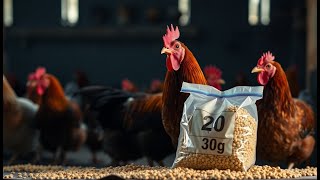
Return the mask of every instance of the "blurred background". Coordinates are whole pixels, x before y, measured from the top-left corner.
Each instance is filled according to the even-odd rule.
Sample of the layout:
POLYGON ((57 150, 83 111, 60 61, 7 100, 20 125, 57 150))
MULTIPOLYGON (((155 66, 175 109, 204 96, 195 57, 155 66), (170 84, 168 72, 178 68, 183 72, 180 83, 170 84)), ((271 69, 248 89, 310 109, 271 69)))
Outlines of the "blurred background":
POLYGON ((213 1, 207 0, 192 1, 188 0, 151 0, 147 1, 139 0, 132 1, 126 0, 111 1, 99 0, 65 0, 47 1, 37 0, 27 1, 3 0, 4 16, 4 28, 3 71, 18 95, 23 96, 26 91, 25 86, 29 73, 33 71, 39 66, 45 66, 48 73, 54 74, 65 87, 68 82, 74 81, 79 73, 84 74, 88 83, 117 87, 121 87, 122 80, 129 79, 142 91, 146 90, 154 78, 163 81, 166 73, 165 56, 160 54, 163 44, 162 38, 168 24, 178 25, 181 33, 180 39, 185 43, 194 54, 202 68, 208 65, 213 65, 221 69, 223 78, 226 82, 221 88, 225 90, 236 85, 257 85, 256 75, 250 73, 263 52, 270 50, 275 56, 277 60, 287 72, 290 85, 295 88, 291 93, 297 98, 302 91, 309 92, 315 111, 317 107, 317 0, 280 0, 213 1))

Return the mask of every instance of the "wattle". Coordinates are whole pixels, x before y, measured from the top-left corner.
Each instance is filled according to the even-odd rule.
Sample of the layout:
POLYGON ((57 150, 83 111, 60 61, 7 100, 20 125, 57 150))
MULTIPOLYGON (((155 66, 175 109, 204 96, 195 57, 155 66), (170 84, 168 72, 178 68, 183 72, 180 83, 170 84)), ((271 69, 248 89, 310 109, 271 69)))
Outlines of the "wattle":
POLYGON ((170 71, 175 70, 175 71, 179 70, 180 66, 180 63, 178 59, 177 61, 177 57, 175 57, 172 53, 171 55, 167 57, 166 62, 168 71, 170 71))
POLYGON ((39 87, 38 85, 37 90, 38 95, 43 95, 44 94, 44 90, 40 85, 39 87))
POLYGON ((171 61, 169 57, 167 57, 166 62, 167 70, 169 71, 173 71, 173 69, 171 61))
POLYGON ((259 83, 262 85, 266 85, 267 84, 269 80, 269 76, 268 76, 267 72, 260 72, 257 77, 258 84, 259 83))

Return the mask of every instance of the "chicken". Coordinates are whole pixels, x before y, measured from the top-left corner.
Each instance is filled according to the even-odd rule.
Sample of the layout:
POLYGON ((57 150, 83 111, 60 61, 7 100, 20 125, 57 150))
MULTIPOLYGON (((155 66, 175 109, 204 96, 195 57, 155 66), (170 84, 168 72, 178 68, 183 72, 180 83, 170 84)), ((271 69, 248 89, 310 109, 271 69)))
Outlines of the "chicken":
POLYGON ((313 136, 314 130, 314 114, 310 106, 300 100, 292 98, 288 82, 284 71, 278 62, 274 61, 275 57, 269 52, 266 52, 258 61, 257 66, 252 69, 252 73, 258 73, 257 79, 258 83, 264 86, 263 99, 257 101, 258 118, 259 118, 258 128, 257 151, 257 158, 262 160, 269 161, 273 164, 287 163, 289 169, 301 163, 309 158, 313 151, 315 143, 315 140, 313 136))
POLYGON ((218 90, 222 90, 222 89, 221 85, 226 83, 225 82, 222 78, 222 71, 218 68, 215 66, 209 65, 205 67, 204 68, 204 74, 206 78, 209 85, 214 87, 218 89, 218 90))
MULTIPOLYGON (((85 73, 81 71, 76 71, 75 75, 76 77, 76 81, 77 83, 72 82, 68 83, 67 84, 64 90, 66 98, 69 100, 72 107, 81 117, 83 117, 84 122, 81 122, 81 126, 85 129, 87 129, 87 134, 86 143, 85 143, 88 147, 92 154, 92 164, 96 164, 100 161, 97 157, 97 151, 101 150, 102 148, 102 141, 103 131, 101 127, 98 122, 94 119, 91 113, 86 113, 85 116, 82 112, 82 111, 86 111, 82 98, 74 95, 76 91, 78 91, 80 87, 88 86, 89 82, 87 78, 85 73)), ((27 92, 26 97, 28 98, 35 103, 39 105, 41 104, 41 97, 42 96, 37 93, 37 89, 30 85, 30 82, 27 88, 27 92)))
POLYGON ((42 104, 41 103, 41 97, 37 92, 36 88, 33 87, 35 86, 31 86, 29 82, 29 85, 27 82, 26 93, 25 97, 29 99, 34 103, 38 105, 42 104))
POLYGON ((163 159, 169 155, 175 152, 174 145, 173 147, 170 138, 166 132, 163 126, 162 121, 162 93, 158 93, 154 94, 147 94, 143 96, 135 98, 131 103, 128 103, 126 112, 125 119, 126 126, 129 131, 137 132, 137 139, 142 153, 147 159, 150 166, 154 165, 153 161, 157 162, 160 166, 164 166, 163 159))
POLYGON ((105 88, 103 91, 100 87, 93 88, 87 87, 79 91, 79 93, 91 99, 90 107, 91 111, 99 112, 97 118, 101 123, 105 131, 103 147, 104 145, 104 150, 112 159, 111 165, 119 165, 122 163, 126 164, 129 161, 136 160, 145 156, 147 159, 150 166, 152 166, 154 161, 163 166, 164 165, 162 161, 165 157, 174 152, 174 150, 169 137, 166 133, 162 125, 161 115, 162 107, 162 94, 131 93, 123 90, 105 88))
MULTIPOLYGON (((162 92, 163 87, 163 83, 159 80, 157 79, 153 79, 151 83, 149 89, 145 90, 146 93, 154 94, 157 93, 162 92)), ((133 92, 134 93, 139 91, 139 88, 131 81, 127 79, 123 79, 125 80, 122 80, 122 90, 129 92, 133 92)))
POLYGON ((74 92, 75 92, 81 88, 89 85, 90 83, 85 72, 78 70, 74 73, 74 80, 71 81, 67 83, 66 84, 64 88, 65 95, 66 95, 69 100, 73 102, 78 104, 82 111, 83 109, 84 111, 84 106, 83 106, 81 97, 74 96, 74 92))
POLYGON ((163 81, 162 83, 159 79, 156 79, 152 80, 152 81, 149 88, 146 92, 149 93, 153 94, 162 92, 163 90, 163 81))
POLYGON ((173 145, 176 147, 178 143, 178 139, 180 130, 180 122, 183 110, 183 106, 185 101, 189 95, 185 93, 180 92, 183 81, 190 83, 201 84, 207 85, 207 81, 196 59, 190 50, 181 42, 177 40, 179 38, 180 34, 178 27, 177 26, 175 30, 172 24, 171 28, 167 27, 167 31, 163 38, 164 46, 162 50, 161 49, 161 54, 165 53, 167 56, 166 60, 167 72, 165 78, 162 98, 163 104, 162 115, 163 125, 166 131, 171 138, 173 145))
POLYGON ((89 108, 88 106, 85 110, 84 115, 84 120, 87 126, 87 139, 85 144, 86 144, 90 151, 92 155, 92 163, 94 164, 98 164, 100 161, 100 159, 98 159, 97 154, 98 151, 102 151, 103 147, 103 141, 104 131, 100 123, 96 118, 96 113, 89 110, 89 108))
POLYGON ((59 81, 54 75, 46 73, 45 68, 39 67, 34 73, 29 76, 28 84, 29 88, 36 90, 37 95, 39 95, 41 100, 38 111, 36 115, 36 124, 40 131, 40 143, 43 148, 51 152, 55 153, 55 159, 54 163, 65 163, 66 151, 76 151, 83 145, 86 139, 86 130, 84 126, 82 126, 82 115, 79 107, 69 101, 66 97, 59 81))
POLYGON ((121 84, 122 88, 122 90, 130 92, 136 92, 138 91, 138 87, 132 82, 128 79, 123 79, 121 84))
MULTIPOLYGON (((35 126, 35 116, 38 110, 38 105, 34 104, 28 99, 21 97, 17 97, 15 93, 9 84, 5 76, 3 74, 3 142, 4 148, 10 151, 13 155, 8 162, 8 165, 12 163, 21 155, 32 152, 36 152, 39 144, 39 133, 35 126)), ((38 156, 33 160, 37 160, 38 156)))
POLYGON ((75 95, 75 91, 76 92, 81 88, 87 86, 89 86, 90 82, 85 72, 83 71, 77 70, 74 74, 74 80, 67 83, 65 86, 64 90, 67 97, 69 99, 73 106, 79 106, 80 108, 84 113, 83 112, 83 117, 84 123, 87 128, 87 138, 85 143, 89 149, 92 155, 92 163, 97 165, 100 161, 97 156, 97 152, 101 150, 102 150, 102 146, 103 138, 104 131, 99 123, 95 118, 94 114, 90 112, 88 112, 88 108, 85 105, 81 96, 79 95, 75 95))
POLYGON ((129 97, 130 97, 129 92, 125 91, 118 90, 114 90, 110 88, 106 88, 98 86, 91 86, 80 89, 77 93, 82 95, 84 97, 85 101, 89 108, 88 113, 96 114, 94 118, 98 120, 103 128, 104 132, 103 143, 103 148, 104 152, 108 154, 112 160, 111 165, 119 165, 122 163, 126 163, 131 160, 135 160, 142 157, 141 151, 140 151, 136 142, 136 136, 132 133, 125 130, 124 125, 123 111, 124 105, 129 97))

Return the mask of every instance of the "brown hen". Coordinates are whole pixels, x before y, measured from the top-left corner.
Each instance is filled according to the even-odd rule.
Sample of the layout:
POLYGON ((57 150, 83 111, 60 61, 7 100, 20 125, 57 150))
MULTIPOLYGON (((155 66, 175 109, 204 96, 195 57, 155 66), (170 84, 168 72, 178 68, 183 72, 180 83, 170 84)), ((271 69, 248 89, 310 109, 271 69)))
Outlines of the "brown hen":
POLYGON ((286 75, 280 64, 274 60, 274 56, 269 52, 264 54, 259 60, 257 66, 251 71, 258 73, 257 81, 264 86, 264 90, 263 99, 257 101, 258 117, 259 117, 258 130, 257 157, 277 165, 282 162, 287 162, 289 169, 301 163, 309 158, 314 150, 315 140, 313 136, 314 130, 314 116, 312 108, 304 102, 300 100, 292 98, 286 75))
POLYGON ((36 94, 40 96, 40 106, 35 118, 36 118, 37 127, 39 128, 40 132, 40 142, 43 148, 51 152, 55 153, 55 163, 64 163, 65 159, 66 151, 74 151, 79 150, 84 143, 86 139, 87 134, 85 128, 81 125, 82 120, 82 116, 81 112, 75 104, 70 102, 66 97, 64 93, 63 89, 60 83, 56 77, 51 74, 47 74, 44 68, 39 67, 35 73, 30 75, 28 83, 29 87, 36 90, 36 94))

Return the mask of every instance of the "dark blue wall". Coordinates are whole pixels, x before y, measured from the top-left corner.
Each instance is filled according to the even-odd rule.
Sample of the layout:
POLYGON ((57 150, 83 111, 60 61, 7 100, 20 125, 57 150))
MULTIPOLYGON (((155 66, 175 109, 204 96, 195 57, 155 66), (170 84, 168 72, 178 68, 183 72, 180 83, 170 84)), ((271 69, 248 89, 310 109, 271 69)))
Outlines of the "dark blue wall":
MULTIPOLYGON (((56 75, 63 84, 72 79, 73 70, 81 69, 87 72, 90 80, 95 84, 118 85, 123 78, 127 77, 142 87, 148 86, 150 81, 155 78, 164 79, 166 70, 165 63, 165 56, 159 54, 162 47, 162 36, 165 32, 165 25, 171 21, 166 19, 157 25, 159 32, 151 34, 149 38, 115 38, 93 39, 78 38, 74 39, 68 38, 21 38, 21 36, 14 35, 13 31, 34 28, 60 28, 60 1, 48 1, 35 0, 31 1, 14 1, 14 25, 5 31, 5 50, 7 54, 6 65, 7 72, 14 72, 21 82, 25 82, 28 74, 40 65, 47 67, 48 72, 56 75)), ((299 82, 301 87, 305 87, 305 1, 294 0, 271 1, 271 22, 269 26, 250 26, 247 19, 248 13, 248 1, 220 1, 201 0, 192 2, 192 11, 191 26, 197 29, 198 34, 187 39, 186 34, 181 33, 181 40, 191 49, 202 67, 209 64, 216 65, 223 70, 223 77, 227 83, 223 88, 230 88, 233 84, 237 73, 244 72, 248 77, 251 84, 256 84, 256 76, 250 73, 251 69, 256 65, 257 61, 264 51, 270 50, 281 64, 285 68, 292 64, 298 64, 299 70, 299 82)), ((103 7, 107 11, 103 26, 108 27, 115 27, 115 15, 116 9, 122 2, 128 2, 136 11, 133 22, 128 28, 149 25, 145 20, 144 11, 151 6, 159 7, 163 13, 167 7, 177 7, 177 1, 162 1, 158 0, 148 1, 137 0, 133 1, 108 1, 96 0, 88 1, 80 0, 80 16, 79 23, 73 29, 89 28, 100 26, 94 17, 93 7, 103 7)), ((181 31, 188 28, 180 27, 181 31)))

